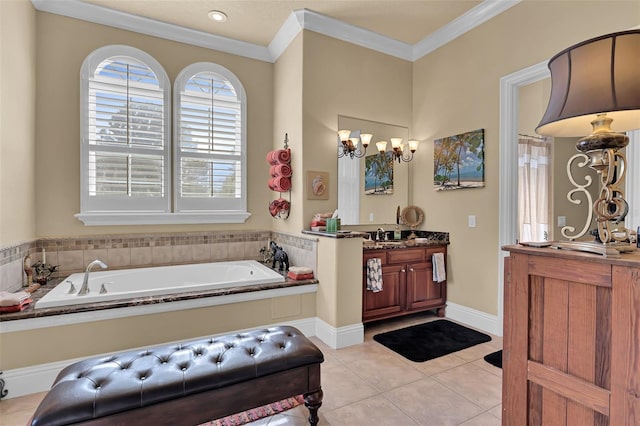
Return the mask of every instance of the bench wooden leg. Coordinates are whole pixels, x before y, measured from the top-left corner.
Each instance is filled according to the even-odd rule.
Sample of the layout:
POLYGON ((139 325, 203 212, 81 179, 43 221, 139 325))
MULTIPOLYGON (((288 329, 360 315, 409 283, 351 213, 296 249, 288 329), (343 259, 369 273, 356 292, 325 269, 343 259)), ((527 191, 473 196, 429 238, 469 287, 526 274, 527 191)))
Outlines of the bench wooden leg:
POLYGON ((319 420, 318 415, 318 410, 322 404, 323 397, 323 393, 322 389, 318 389, 317 391, 303 395, 305 404, 309 411, 309 415, 308 419, 310 426, 316 426, 319 420))

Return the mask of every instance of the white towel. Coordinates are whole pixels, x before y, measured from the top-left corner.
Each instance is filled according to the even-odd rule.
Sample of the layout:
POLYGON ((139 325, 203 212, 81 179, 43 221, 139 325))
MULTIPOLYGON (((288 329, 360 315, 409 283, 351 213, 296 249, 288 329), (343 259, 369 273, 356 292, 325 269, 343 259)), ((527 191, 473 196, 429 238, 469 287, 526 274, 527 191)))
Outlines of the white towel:
POLYGON ((312 269, 308 267, 298 266, 290 266, 289 268, 289 272, 293 272, 293 273, 301 275, 302 274, 306 274, 313 273, 313 271, 312 269))
POLYGON ((444 253, 434 253, 432 256, 433 280, 434 282, 438 283, 442 282, 446 280, 446 274, 444 253))
POLYGON ((383 282, 382 273, 382 266, 380 258, 372 258, 367 260, 367 289, 374 292, 378 292, 382 291, 383 282))
POLYGON ((0 307, 4 307, 20 305, 24 300, 30 297, 30 294, 24 291, 19 291, 15 293, 12 293, 4 291, 0 291, 0 307))

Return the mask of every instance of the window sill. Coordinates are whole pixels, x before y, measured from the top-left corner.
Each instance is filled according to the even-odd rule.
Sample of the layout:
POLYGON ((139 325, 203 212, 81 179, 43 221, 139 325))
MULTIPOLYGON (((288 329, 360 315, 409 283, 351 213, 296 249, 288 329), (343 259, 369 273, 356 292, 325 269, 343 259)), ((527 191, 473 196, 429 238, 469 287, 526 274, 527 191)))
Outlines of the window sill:
POLYGON ((227 223, 244 223, 252 214, 245 211, 222 211, 220 212, 183 212, 177 213, 127 212, 78 213, 74 216, 86 226, 119 225, 148 225, 171 224, 204 224, 227 223))

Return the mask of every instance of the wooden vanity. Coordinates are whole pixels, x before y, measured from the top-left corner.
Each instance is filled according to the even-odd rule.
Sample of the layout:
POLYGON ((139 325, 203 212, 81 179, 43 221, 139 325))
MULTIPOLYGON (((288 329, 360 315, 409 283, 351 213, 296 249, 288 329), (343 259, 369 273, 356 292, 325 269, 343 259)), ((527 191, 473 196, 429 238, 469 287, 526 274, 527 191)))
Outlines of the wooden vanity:
POLYGON ((433 282, 432 254, 437 253, 443 253, 446 259, 447 247, 446 243, 437 245, 411 246, 384 248, 373 248, 365 249, 363 253, 363 310, 362 317, 363 323, 388 318, 395 317, 417 312, 436 309, 439 317, 444 316, 446 304, 446 281, 439 283, 433 282), (367 291, 367 260, 380 257, 382 265, 383 290, 379 292, 367 291))

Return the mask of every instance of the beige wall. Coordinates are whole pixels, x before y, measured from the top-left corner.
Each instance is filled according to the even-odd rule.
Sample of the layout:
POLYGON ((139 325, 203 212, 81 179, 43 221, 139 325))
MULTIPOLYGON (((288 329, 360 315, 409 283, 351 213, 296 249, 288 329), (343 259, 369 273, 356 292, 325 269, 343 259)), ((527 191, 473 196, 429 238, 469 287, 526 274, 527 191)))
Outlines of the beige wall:
MULTIPOLYGON (((330 200, 306 200, 305 192, 303 210, 303 225, 307 227, 315 212, 333 212, 337 207, 337 146, 338 114, 409 127, 411 116, 411 87, 412 63, 309 31, 304 32, 303 124, 304 128, 304 170, 329 171, 330 179, 330 200)), ((396 205, 390 205, 389 209, 395 209, 396 205)))
MULTIPOLYGON (((302 213, 304 176, 302 103, 303 85, 302 65, 303 61, 303 33, 300 33, 277 60, 274 67, 274 132, 272 140, 272 149, 282 149, 284 145, 284 136, 288 133, 289 145, 292 155, 292 187, 291 194, 282 194, 282 197, 290 201, 292 209, 290 217, 286 220, 271 219, 273 229, 283 232, 296 233, 305 227, 302 220, 302 213)), ((278 198, 281 194, 266 189, 270 196, 269 201, 278 198)), ((267 188, 265 174, 265 180, 263 188, 267 188)))
POLYGON ((499 141, 499 81, 501 77, 548 59, 555 54, 573 44, 594 36, 630 28, 638 24, 640 19, 640 1, 565 1, 551 2, 525 1, 415 62, 413 74, 413 137, 423 141, 414 161, 422 166, 413 169, 413 203, 425 209, 425 223, 422 229, 449 231, 451 239, 449 250, 448 300, 493 315, 497 314, 498 263, 499 141), (433 140, 478 128, 485 128, 485 188, 434 193, 431 189, 433 178, 433 140), (477 215, 477 228, 467 228, 467 215, 477 215))
POLYGON ((36 13, 30 1, 25 0, 0 1, 0 189, 0 247, 11 245, 31 240, 36 236, 36 202, 34 193, 35 183, 35 158, 36 140, 35 136, 36 80, 36 13))
POLYGON ((265 191, 269 168, 264 158, 273 145, 270 137, 273 133, 273 64, 104 26, 47 13, 37 12, 37 109, 35 166, 36 170, 36 233, 38 237, 57 237, 120 233, 244 229, 270 229, 272 219, 268 213, 269 191, 265 191), (72 215, 79 213, 79 72, 83 61, 94 49, 111 44, 126 44, 143 50, 161 63, 172 82, 180 71, 189 64, 202 61, 209 61, 225 66, 237 76, 244 86, 247 95, 248 199, 248 209, 253 215, 243 224, 86 227, 72 215))

